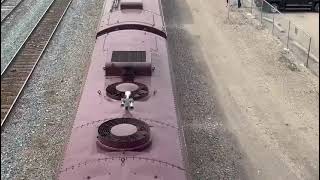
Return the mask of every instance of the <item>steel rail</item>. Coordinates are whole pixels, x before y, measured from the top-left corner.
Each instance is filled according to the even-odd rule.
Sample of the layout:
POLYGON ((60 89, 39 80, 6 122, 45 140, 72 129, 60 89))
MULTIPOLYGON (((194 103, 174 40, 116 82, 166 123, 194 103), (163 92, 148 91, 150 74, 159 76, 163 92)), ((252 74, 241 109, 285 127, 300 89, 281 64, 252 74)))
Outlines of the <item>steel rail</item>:
POLYGON ((1 0, 1 4, 5 2, 6 1, 8 0, 1 0))
POLYGON ((29 38, 37 27, 40 22, 47 12, 49 8, 50 8, 54 1, 55 0, 53 0, 44 12, 41 17, 37 22, 35 26, 33 27, 31 31, 27 36, 23 42, 15 53, 6 66, 2 71, 1 73, 1 77, 3 75, 13 60, 14 60, 18 53, 26 43, 29 38))
MULTIPOLYGON (((23 1, 24 0, 20 0, 10 11, 9 13, 4 16, 1 20, 1 25, 4 21, 5 23, 5 21, 16 9, 23 1)), ((8 0, 3 0, 1 3, 1 9, 4 2, 5 4, 7 1, 8 0)))
MULTIPOLYGON (((68 4, 67 5, 56 24, 55 25, 48 39, 48 41, 47 39, 44 46, 42 49, 33 65, 31 70, 23 83, 16 96, 5 115, 3 120, 1 116, 1 130, 15 104, 24 89, 24 88, 31 76, 34 70, 43 54, 46 49, 47 46, 52 38, 65 14, 68 9, 69 8, 72 1, 73 0, 69 0, 68 4)), ((30 36, 38 26, 38 25, 43 19, 47 14, 52 7, 53 3, 60 0, 54 0, 56 1, 52 1, 52 2, 36 25, 33 29, 28 37, 23 44, 19 49, 15 55, 11 60, 11 61, 7 66, 3 72, 1 74, 1 84, 2 82, 3 75, 7 70, 9 66, 10 66, 21 49, 26 43, 28 40, 30 36)), ((1 110, 2 112, 2 108, 1 106, 1 110)))

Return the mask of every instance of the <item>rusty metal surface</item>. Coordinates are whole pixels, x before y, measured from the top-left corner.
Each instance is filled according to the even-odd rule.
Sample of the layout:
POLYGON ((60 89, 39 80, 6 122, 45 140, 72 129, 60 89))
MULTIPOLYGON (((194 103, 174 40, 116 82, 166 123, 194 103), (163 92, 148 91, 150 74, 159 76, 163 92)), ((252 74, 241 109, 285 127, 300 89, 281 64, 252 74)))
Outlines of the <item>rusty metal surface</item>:
MULTIPOLYGON (((177 119, 169 68, 168 60, 166 39, 155 34, 149 32, 138 30, 121 30, 100 36, 97 39, 86 81, 79 104, 77 113, 69 143, 66 150, 62 167, 58 176, 60 180, 96 179, 111 180, 150 180, 154 179, 169 180, 185 180, 186 178, 180 143, 177 119), (112 55, 111 51, 146 51, 146 57, 150 59, 152 63, 153 71, 151 76, 135 76, 134 82, 141 83, 148 87, 149 93, 147 97, 134 101, 134 109, 129 111, 120 106, 121 101, 113 99, 107 95, 106 88, 111 84, 124 81, 121 76, 106 76, 104 68, 107 62, 111 62, 112 55), (98 128, 102 123, 109 121, 116 118, 134 118, 142 121, 148 124, 150 128, 151 145, 140 151, 107 151, 97 144, 98 128)), ((157 0, 148 2, 150 3, 154 2, 154 6, 158 6, 157 0)))

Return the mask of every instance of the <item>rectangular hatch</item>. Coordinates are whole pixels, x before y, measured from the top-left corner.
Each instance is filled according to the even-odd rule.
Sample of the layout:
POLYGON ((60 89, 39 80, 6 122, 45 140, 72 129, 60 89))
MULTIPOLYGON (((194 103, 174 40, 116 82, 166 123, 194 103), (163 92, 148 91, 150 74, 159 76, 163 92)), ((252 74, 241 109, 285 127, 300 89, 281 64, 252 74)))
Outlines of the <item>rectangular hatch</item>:
POLYGON ((146 51, 113 51, 112 53, 111 62, 146 62, 146 51))
POLYGON ((120 8, 121 10, 130 9, 135 9, 142 10, 143 8, 143 4, 142 0, 121 0, 120 3, 120 8))
POLYGON ((134 75, 143 76, 151 76, 152 71, 151 64, 151 59, 150 54, 145 51, 137 50, 139 51, 112 51, 112 53, 108 56, 106 64, 104 70, 105 70, 106 76, 123 76, 123 72, 124 73, 128 71, 132 72, 134 75))

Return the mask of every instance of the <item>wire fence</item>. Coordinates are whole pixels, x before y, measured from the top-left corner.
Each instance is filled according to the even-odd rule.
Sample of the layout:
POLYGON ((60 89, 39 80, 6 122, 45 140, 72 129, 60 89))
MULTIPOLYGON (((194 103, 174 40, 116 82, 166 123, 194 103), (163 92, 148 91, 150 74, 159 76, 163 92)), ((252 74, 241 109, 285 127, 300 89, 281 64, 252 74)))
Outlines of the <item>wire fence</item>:
MULTIPOLYGON (((286 15, 278 11, 275 4, 271 4, 264 0, 241 0, 241 8, 245 9, 246 12, 250 13, 252 17, 258 20, 262 26, 270 30, 271 33, 282 41, 287 49, 294 53, 297 57, 297 58, 303 62, 305 66, 314 70, 319 68, 319 47, 315 39, 292 21, 286 17, 286 15)), ((229 17, 230 9, 230 5, 234 5, 237 4, 237 1, 229 1, 228 6, 228 19, 229 17)), ((319 75, 319 71, 315 73, 319 75)))

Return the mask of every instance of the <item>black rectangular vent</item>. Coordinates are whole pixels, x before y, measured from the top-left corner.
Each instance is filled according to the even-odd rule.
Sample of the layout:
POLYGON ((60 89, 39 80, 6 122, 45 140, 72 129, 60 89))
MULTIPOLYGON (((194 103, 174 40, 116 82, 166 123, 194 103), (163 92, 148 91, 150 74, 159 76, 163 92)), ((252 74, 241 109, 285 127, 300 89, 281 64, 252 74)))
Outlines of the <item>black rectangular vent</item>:
POLYGON ((146 62, 146 52, 144 51, 113 51, 112 54, 111 62, 146 62))
POLYGON ((143 9, 143 5, 141 4, 121 4, 120 8, 122 9, 120 10, 131 9, 135 9, 142 10, 143 9))

